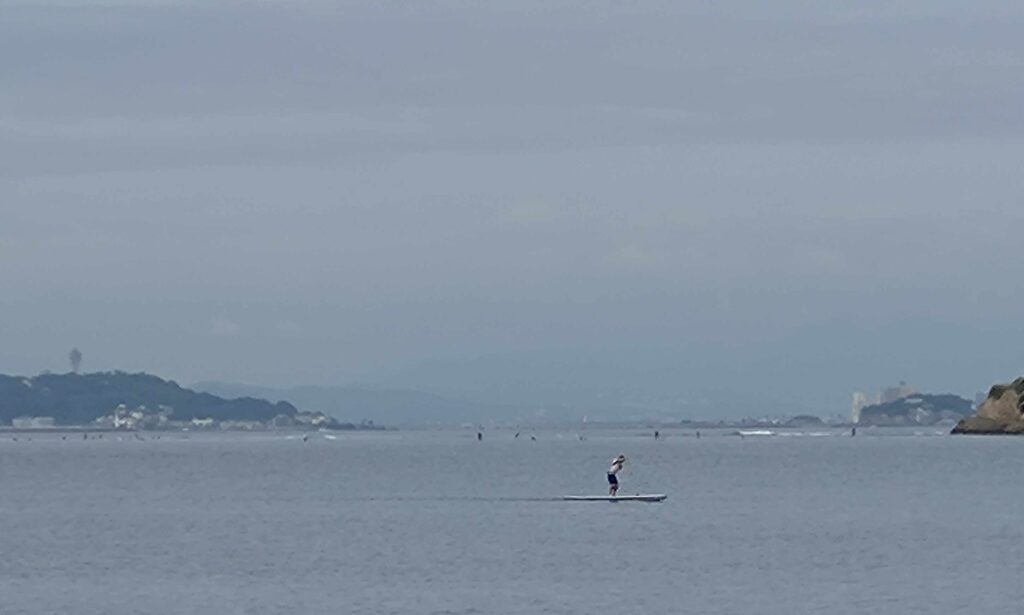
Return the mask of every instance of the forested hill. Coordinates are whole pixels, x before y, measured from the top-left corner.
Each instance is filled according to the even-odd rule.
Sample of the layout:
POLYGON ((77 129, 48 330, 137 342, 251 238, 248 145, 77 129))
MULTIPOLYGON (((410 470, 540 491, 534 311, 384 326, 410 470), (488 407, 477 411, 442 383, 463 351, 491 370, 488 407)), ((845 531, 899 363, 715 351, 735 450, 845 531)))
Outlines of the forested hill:
POLYGON ((295 416, 298 410, 288 402, 272 403, 262 399, 249 398, 227 399, 207 393, 201 393, 181 387, 177 383, 144 373, 105 372, 89 374, 46 374, 30 378, 0 375, 0 424, 10 424, 12 418, 26 416, 53 417, 58 424, 70 425, 90 423, 100 416, 110 415, 121 403, 131 409, 143 406, 153 409, 165 406, 173 409, 173 419, 180 421, 207 418, 223 421, 268 421, 279 415, 295 416))
POLYGON ((889 426, 916 425, 931 425, 943 420, 958 421, 972 413, 972 402, 953 394, 914 394, 888 402, 869 406, 861 410, 858 423, 862 425, 889 426))

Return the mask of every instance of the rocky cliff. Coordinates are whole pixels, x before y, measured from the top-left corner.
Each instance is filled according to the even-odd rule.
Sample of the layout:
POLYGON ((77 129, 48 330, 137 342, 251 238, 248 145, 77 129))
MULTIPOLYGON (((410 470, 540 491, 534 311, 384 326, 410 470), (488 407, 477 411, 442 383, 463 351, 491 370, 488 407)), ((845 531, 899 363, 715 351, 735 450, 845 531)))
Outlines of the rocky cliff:
POLYGON ((954 428, 952 434, 1024 434, 1024 377, 1020 377, 1008 384, 997 384, 991 388, 986 399, 978 408, 975 414, 960 421, 954 428))

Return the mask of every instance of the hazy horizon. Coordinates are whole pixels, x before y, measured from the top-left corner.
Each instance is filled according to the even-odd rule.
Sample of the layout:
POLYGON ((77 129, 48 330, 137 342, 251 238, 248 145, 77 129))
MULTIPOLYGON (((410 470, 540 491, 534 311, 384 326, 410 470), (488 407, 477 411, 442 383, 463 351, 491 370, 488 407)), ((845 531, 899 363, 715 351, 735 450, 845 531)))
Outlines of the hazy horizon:
POLYGON ((819 3, 521 2, 514 5, 443 2, 106 2, 6 2, 0 21, 0 373, 29 375, 66 369, 69 349, 81 348, 84 370, 146 371, 184 383, 213 380, 276 387, 357 383, 506 397, 631 392, 685 399, 720 393, 829 414, 845 412, 852 393, 906 381, 922 390, 972 395, 1024 372, 1024 361, 1012 343, 1020 332, 1016 229, 1024 218, 1020 162, 1024 153, 1023 6, 1002 2, 904 2, 894 6, 832 8, 819 3))

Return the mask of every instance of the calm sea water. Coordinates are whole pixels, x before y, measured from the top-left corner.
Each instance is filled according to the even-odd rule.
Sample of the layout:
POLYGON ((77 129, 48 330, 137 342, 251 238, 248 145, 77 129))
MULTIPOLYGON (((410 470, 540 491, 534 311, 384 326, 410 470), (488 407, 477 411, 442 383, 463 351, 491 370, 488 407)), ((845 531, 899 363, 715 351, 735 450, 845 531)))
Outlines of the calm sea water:
POLYGON ((865 432, 860 435, 740 437, 709 433, 699 440, 674 431, 657 443, 642 430, 591 432, 583 442, 572 432, 543 431, 513 439, 511 431, 490 431, 477 443, 474 432, 403 432, 300 437, 280 435, 170 435, 142 441, 108 435, 102 440, 0 434, 0 613, 12 614, 245 613, 652 613, 1018 613, 1024 601, 1024 439, 945 437, 929 432, 865 432), (665 492, 670 498, 662 504, 561 502, 560 495, 604 493, 608 461, 620 451, 630 457, 621 492, 665 492))

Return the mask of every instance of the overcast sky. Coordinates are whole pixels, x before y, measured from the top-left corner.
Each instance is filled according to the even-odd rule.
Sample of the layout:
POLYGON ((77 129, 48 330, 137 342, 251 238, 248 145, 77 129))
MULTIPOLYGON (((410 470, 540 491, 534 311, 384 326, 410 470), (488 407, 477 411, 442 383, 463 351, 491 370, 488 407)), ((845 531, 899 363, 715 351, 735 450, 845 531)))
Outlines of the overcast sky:
POLYGON ((361 382, 457 389, 630 389, 685 398, 728 389, 843 412, 851 392, 906 380, 920 388, 968 394, 1024 372, 1024 256, 1024 5, 1018 2, 531 2, 18 2, 0 3, 0 373, 64 372, 72 345, 83 350, 85 370, 144 370, 187 382, 215 379, 270 385, 361 382))

